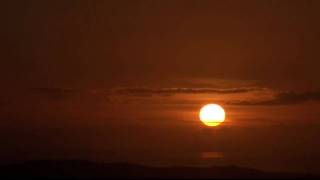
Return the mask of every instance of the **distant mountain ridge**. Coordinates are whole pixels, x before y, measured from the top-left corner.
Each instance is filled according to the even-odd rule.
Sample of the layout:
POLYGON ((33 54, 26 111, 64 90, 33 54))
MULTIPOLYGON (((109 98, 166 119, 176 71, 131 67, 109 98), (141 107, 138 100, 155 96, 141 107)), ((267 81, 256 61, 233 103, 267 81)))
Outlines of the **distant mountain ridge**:
POLYGON ((236 167, 238 166, 210 167, 151 167, 140 165, 125 163, 106 163, 89 161, 73 160, 42 160, 40 161, 31 161, 23 163, 0 166, 0 177, 39 177, 62 178, 66 177, 79 178, 165 178, 191 178, 189 179, 198 178, 202 178, 206 179, 211 178, 316 178, 320 176, 318 175, 287 173, 275 173, 246 168, 236 167))

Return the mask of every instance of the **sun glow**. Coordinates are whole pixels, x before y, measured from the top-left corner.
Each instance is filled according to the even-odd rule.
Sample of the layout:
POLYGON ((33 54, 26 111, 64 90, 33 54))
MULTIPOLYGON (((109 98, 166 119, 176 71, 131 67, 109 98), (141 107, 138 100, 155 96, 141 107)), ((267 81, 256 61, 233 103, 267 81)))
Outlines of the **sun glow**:
POLYGON ((199 116, 200 116, 200 119, 205 125, 210 126, 217 126, 221 124, 225 119, 225 112, 223 108, 219 105, 215 104, 209 104, 207 105, 206 105, 201 108, 199 116))

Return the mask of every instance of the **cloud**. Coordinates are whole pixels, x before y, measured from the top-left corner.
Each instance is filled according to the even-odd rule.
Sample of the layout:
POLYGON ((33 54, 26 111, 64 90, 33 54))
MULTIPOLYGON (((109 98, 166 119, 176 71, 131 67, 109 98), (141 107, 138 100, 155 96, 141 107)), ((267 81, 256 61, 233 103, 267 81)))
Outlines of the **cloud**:
POLYGON ((121 98, 121 96, 145 97, 160 96, 172 96, 178 94, 227 94, 244 93, 254 91, 259 91, 264 90, 263 88, 251 87, 229 88, 159 88, 137 87, 122 87, 118 88, 96 89, 82 89, 64 88, 60 88, 43 87, 39 88, 33 88, 31 89, 33 93, 44 95, 55 100, 63 100, 71 97, 77 94, 81 94, 82 99, 85 97, 90 98, 97 99, 101 98, 105 99, 107 103, 115 102, 119 101, 118 97, 121 98))
POLYGON ((320 91, 312 91, 308 92, 281 92, 275 95, 273 99, 269 100, 259 101, 238 101, 230 102, 227 104, 236 105, 282 105, 295 104, 302 103, 308 101, 320 101, 320 91))
POLYGON ((113 91, 113 94, 126 95, 146 96, 155 95, 160 95, 169 96, 177 94, 224 94, 243 93, 252 91, 256 91, 263 90, 263 88, 250 87, 232 88, 222 89, 224 88, 172 88, 146 88, 142 87, 132 88, 128 87, 130 88, 120 88, 113 91))

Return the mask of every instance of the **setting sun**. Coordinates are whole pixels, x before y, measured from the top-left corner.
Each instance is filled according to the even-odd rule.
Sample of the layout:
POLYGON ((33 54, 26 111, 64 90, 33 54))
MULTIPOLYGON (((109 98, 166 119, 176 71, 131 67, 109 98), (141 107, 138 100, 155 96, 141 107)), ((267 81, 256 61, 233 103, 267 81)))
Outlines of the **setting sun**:
POLYGON ((225 112, 223 108, 219 105, 215 104, 208 104, 201 108, 200 113, 200 119, 205 125, 210 126, 217 126, 222 123, 225 119, 225 112))

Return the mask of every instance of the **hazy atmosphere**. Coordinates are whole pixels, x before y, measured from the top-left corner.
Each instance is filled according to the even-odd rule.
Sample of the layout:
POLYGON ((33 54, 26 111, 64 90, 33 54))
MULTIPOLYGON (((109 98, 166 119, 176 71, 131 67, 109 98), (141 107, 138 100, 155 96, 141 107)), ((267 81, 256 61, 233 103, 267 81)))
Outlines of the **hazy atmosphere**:
POLYGON ((0 4, 0 18, 2 25, 0 30, 1 50, 0 80, 2 85, 0 91, 0 164, 41 159, 79 159, 109 162, 128 162, 156 166, 181 165, 185 166, 234 165, 272 171, 283 171, 316 173, 320 171, 320 76, 319 71, 320 59, 320 1, 314 0, 255 0, 134 0, 101 1, 83 0, 56 1, 52 0, 6 0, 0 4), (225 121, 216 127, 205 126, 199 119, 199 111, 205 105, 212 103, 221 105, 225 112, 225 121))

